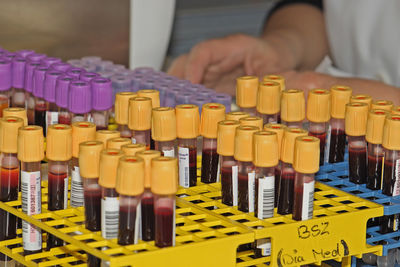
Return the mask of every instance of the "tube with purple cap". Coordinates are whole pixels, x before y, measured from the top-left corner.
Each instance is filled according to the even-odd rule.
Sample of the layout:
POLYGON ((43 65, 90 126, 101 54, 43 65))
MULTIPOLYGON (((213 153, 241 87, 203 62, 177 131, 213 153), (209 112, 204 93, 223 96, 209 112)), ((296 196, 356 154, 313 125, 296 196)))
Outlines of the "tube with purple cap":
POLYGON ((97 64, 101 62, 101 57, 97 56, 84 56, 86 57, 82 57, 81 60, 83 63, 92 64, 97 64))
POLYGON ((115 73, 112 71, 101 70, 97 72, 101 77, 107 78, 111 78, 115 73))
POLYGON ((42 64, 48 66, 46 67, 51 67, 53 64, 60 63, 62 62, 60 58, 52 57, 46 57, 48 58, 44 58, 41 62, 42 64))
POLYGON ((68 108, 70 112, 71 119, 71 123, 81 121, 88 121, 89 116, 92 106, 91 91, 90 84, 86 82, 82 81, 72 81, 69 86, 68 103, 68 108))
POLYGON ((52 69, 60 71, 65 72, 71 68, 73 67, 71 65, 67 63, 59 62, 60 63, 55 63, 51 65, 51 67, 52 69))
POLYGON ((16 53, 12 52, 7 52, 2 56, 5 57, 5 58, 10 60, 12 61, 17 55, 16 53))
POLYGON ((194 104, 198 106, 199 108, 200 114, 201 116, 202 106, 205 104, 210 102, 210 99, 209 98, 201 97, 198 97, 194 98, 191 102, 191 104, 194 104))
POLYGON ((12 62, 7 59, 4 58, 0 59, 0 117, 4 116, 3 115, 3 109, 8 108, 9 106, 10 91, 12 84, 12 62))
MULTIPOLYGON (((103 71, 107 68, 111 67, 113 64, 113 62, 108 60, 105 60, 101 61, 97 63, 96 64, 96 70, 99 71, 103 71)), ((109 78, 108 76, 107 78, 109 78)))
POLYGON ((100 76, 99 74, 92 72, 85 72, 80 75, 79 79, 84 81, 89 82, 93 79, 100 76))
POLYGON ((66 74, 75 78, 79 79, 81 74, 85 72, 87 72, 82 68, 72 67, 74 68, 69 69, 66 73, 66 74))
POLYGON ((93 121, 96 125, 96 130, 107 130, 108 128, 109 114, 111 109, 113 105, 112 98, 112 89, 111 80, 106 78, 99 77, 95 78, 91 81, 92 97, 92 117, 93 121))
POLYGON ((74 78, 67 75, 63 75, 58 78, 56 83, 55 98, 56 104, 58 107, 58 122, 59 124, 63 124, 70 125, 71 123, 71 117, 68 110, 68 96, 70 83, 74 80, 74 78))
POLYGON ((46 55, 44 54, 34 53, 32 54, 31 54, 26 57, 28 61, 33 62, 38 62, 40 63, 45 57, 46 59, 46 55))
POLYGON ((44 89, 45 75, 49 68, 45 66, 42 65, 37 67, 34 71, 33 80, 33 86, 32 90, 33 94, 35 97, 35 125, 40 126, 41 126, 43 130, 43 134, 46 138, 46 113, 48 109, 48 107, 47 103, 44 98, 44 89))
POLYGON ((82 62, 80 59, 69 59, 71 60, 67 60, 67 63, 73 66, 74 67, 81 67, 83 63, 82 62))
POLYGON ((22 49, 24 50, 20 50, 16 51, 17 54, 22 57, 25 58, 29 55, 34 54, 35 52, 34 50, 22 49))
POLYGON ((120 92, 124 92, 131 91, 131 78, 126 76, 118 75, 118 74, 111 77, 112 87, 112 93, 113 91, 112 97, 112 102, 116 101, 115 100, 115 94, 120 92))
POLYGON ((24 86, 25 69, 26 63, 26 59, 20 56, 17 56, 12 62, 12 85, 13 89, 12 89, 10 105, 12 107, 18 107, 25 108, 26 106, 26 102, 24 86))
POLYGON ((166 94, 164 102, 164 106, 171 107, 175 107, 176 103, 176 96, 184 92, 185 92, 185 90, 181 88, 177 87, 173 87, 166 91, 166 94))
POLYGON ((195 96, 193 93, 189 92, 185 92, 181 94, 178 94, 176 97, 176 105, 187 104, 189 104, 191 101, 195 96))
POLYGON ((46 113, 46 129, 51 125, 58 124, 58 108, 55 102, 56 88, 57 79, 64 74, 60 71, 50 69, 50 70, 46 72, 45 76, 44 91, 44 98, 46 102, 48 109, 46 113))
POLYGON ((25 100, 26 98, 26 103, 28 120, 28 124, 30 125, 34 125, 35 123, 35 102, 34 97, 32 93, 33 87, 33 77, 34 71, 36 67, 40 66, 40 62, 31 62, 27 61, 25 68, 24 86, 26 93, 25 100))
POLYGON ((226 109, 226 112, 230 112, 231 111, 232 97, 230 95, 222 93, 212 94, 211 100, 214 102, 219 103, 224 105, 226 109))

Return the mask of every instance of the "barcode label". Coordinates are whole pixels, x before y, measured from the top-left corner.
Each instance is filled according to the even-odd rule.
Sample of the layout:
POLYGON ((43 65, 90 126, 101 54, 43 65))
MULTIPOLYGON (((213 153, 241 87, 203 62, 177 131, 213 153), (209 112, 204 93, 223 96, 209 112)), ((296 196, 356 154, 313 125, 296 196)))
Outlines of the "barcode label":
POLYGON ((64 180, 64 209, 67 209, 68 207, 68 188, 69 182, 68 175, 64 180))
POLYGON ((167 150, 163 150, 162 152, 165 158, 166 157, 175 157, 175 152, 174 148, 167 150))
POLYGON ((188 188, 189 186, 189 176, 190 178, 189 169, 189 148, 183 147, 178 147, 179 170, 179 184, 183 187, 188 188))
POLYGON ((273 176, 266 176, 268 177, 259 178, 258 181, 258 199, 257 208, 258 206, 257 214, 259 219, 263 219, 273 217, 274 211, 274 183, 275 177, 273 176))
POLYGON ((322 162, 328 163, 329 161, 330 144, 331 142, 331 126, 330 124, 327 131, 325 147, 324 152, 324 161, 322 162))
POLYGON ((53 125, 58 123, 58 112, 46 111, 46 128, 47 130, 48 126, 53 125))
POLYGON ((132 144, 136 144, 136 139, 137 138, 133 137, 131 139, 132 144))
POLYGON ((141 210, 141 206, 140 202, 137 206, 136 211, 135 229, 134 236, 134 244, 137 244, 140 237, 141 240, 142 236, 142 222, 141 218, 142 214, 141 210))
POLYGON ((393 196, 397 196, 400 195, 400 161, 398 158, 395 163, 395 181, 393 191, 393 196))
POLYGON ((254 212, 255 194, 255 171, 248 173, 248 197, 249 213, 252 212, 254 212))
POLYGON ((233 206, 237 206, 238 204, 238 166, 232 166, 232 190, 233 206))
POLYGON ((101 201, 101 209, 102 215, 101 220, 102 232, 102 236, 106 239, 110 239, 117 238, 118 234, 119 211, 119 201, 117 197, 104 197, 101 201))
POLYGON ((261 255, 264 256, 270 256, 271 254, 271 243, 269 238, 263 238, 265 239, 260 239, 256 241, 257 243, 257 248, 261 250, 261 255))
POLYGON ((81 179, 79 167, 75 166, 71 174, 71 199, 70 197, 71 203, 71 207, 79 207, 83 206, 84 202, 83 187, 82 177, 81 179))
MULTIPOLYGON (((33 172, 29 172, 21 171, 21 189, 22 207, 22 211, 28 215, 41 214, 41 178, 40 171, 33 172)), ((42 249, 42 238, 40 229, 24 221, 23 222, 22 226, 23 234, 23 246, 25 250, 30 251, 34 251, 42 249)))
POLYGON ((312 218, 313 214, 313 210, 314 190, 314 186, 315 182, 313 180, 312 182, 304 183, 303 188, 303 192, 302 211, 302 220, 307 220, 312 218))

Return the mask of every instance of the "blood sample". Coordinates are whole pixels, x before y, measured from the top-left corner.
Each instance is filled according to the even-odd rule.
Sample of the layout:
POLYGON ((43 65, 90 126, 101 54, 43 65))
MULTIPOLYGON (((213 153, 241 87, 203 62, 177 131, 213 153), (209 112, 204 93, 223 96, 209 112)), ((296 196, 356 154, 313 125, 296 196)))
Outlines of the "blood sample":
POLYGON ((25 67, 24 87, 26 92, 26 102, 28 120, 28 124, 31 125, 35 124, 35 98, 32 93, 33 87, 33 78, 34 70, 38 67, 40 66, 40 62, 29 62, 29 59, 25 67))
POLYGON ((128 112, 129 104, 129 99, 137 96, 137 94, 132 92, 121 92, 116 94, 115 105, 115 120, 118 125, 118 130, 121 134, 121 137, 127 138, 131 138, 132 136, 132 132, 128 127, 128 120, 129 110, 128 112))
POLYGON ((175 245, 175 196, 178 186, 178 164, 176 158, 166 157, 153 158, 151 164, 151 190, 154 195, 155 230, 155 245, 158 247, 167 247, 175 245))
POLYGON ((150 98, 146 97, 134 97, 129 100, 129 107, 128 126, 132 131, 132 143, 138 143, 145 144, 150 150, 151 130, 152 103, 150 98))
POLYGON ((107 148, 111 149, 115 149, 120 150, 123 145, 126 145, 131 144, 131 139, 129 138, 115 137, 117 138, 112 138, 107 140, 107 148))
POLYGON ((236 79, 236 103, 239 107, 241 111, 249 113, 249 115, 255 116, 256 114, 257 93, 259 84, 259 79, 255 76, 243 76, 236 79))
POLYGON ((27 61, 24 57, 18 56, 13 59, 12 64, 12 87, 13 87, 10 106, 12 107, 16 107, 25 108, 26 106, 26 100, 24 87, 25 69, 25 68, 27 61))
POLYGON ((272 123, 278 123, 278 118, 280 111, 280 105, 281 91, 280 84, 276 82, 272 81, 264 81, 259 84, 257 99, 257 105, 256 107, 257 111, 257 115, 263 119, 263 124, 272 123))
POLYGON ((24 126, 27 126, 28 124, 27 113, 26 109, 17 107, 13 107, 11 108, 7 108, 3 110, 3 116, 5 117, 10 116, 19 118, 23 120, 24 124, 24 126))
POLYGON ((295 141, 296 137, 308 136, 308 132, 306 130, 299 128, 286 128, 283 136, 281 150, 280 158, 282 163, 281 166, 281 171, 280 184, 278 196, 277 210, 279 214, 284 215, 292 213, 293 207, 294 186, 295 172, 292 165, 293 164, 294 152, 295 141))
MULTIPOLYGON (((48 129, 46 152, 46 156, 48 160, 48 210, 52 211, 66 209, 68 206, 68 199, 69 171, 68 169, 70 160, 72 156, 72 131, 71 126, 59 124, 50 125, 48 129)), ((64 242, 49 233, 47 241, 47 251, 54 247, 62 246, 64 242)))
POLYGON ((35 125, 42 127, 44 136, 46 136, 47 129, 46 126, 46 113, 48 109, 48 103, 45 101, 44 96, 44 91, 45 75, 49 68, 45 66, 39 66, 34 70, 33 79, 33 88, 32 92, 35 97, 35 125))
POLYGON ((192 186, 196 186, 197 182, 197 138, 199 135, 199 110, 196 105, 188 104, 184 104, 176 106, 176 131, 178 139, 178 149, 179 171, 179 184, 183 187, 187 188, 192 186))
POLYGON ((72 149, 71 172, 71 190, 70 203, 71 207, 79 207, 83 206, 84 199, 83 190, 83 182, 80 173, 79 162, 78 158, 79 154, 79 144, 83 142, 95 140, 96 129, 94 124, 89 122, 76 122, 72 124, 72 149))
POLYGON ((68 108, 68 101, 69 87, 70 83, 75 79, 73 77, 65 75, 63 75, 57 79, 56 84, 55 98, 55 102, 58 107, 58 123, 63 124, 70 125, 71 123, 71 117, 68 108))
POLYGON ((0 117, 4 116, 3 115, 2 112, 5 108, 9 107, 10 98, 12 83, 12 62, 9 60, 5 58, 0 58, 0 117))
POLYGON ((307 118, 309 121, 309 135, 316 137, 320 140, 320 158, 320 165, 323 165, 325 161, 325 150, 327 135, 329 135, 328 130, 329 122, 331 114, 331 95, 330 91, 322 89, 314 89, 308 92, 307 113, 307 118))
POLYGON ((254 126, 261 130, 263 129, 263 119, 261 117, 255 116, 247 116, 249 117, 241 118, 239 121, 241 126, 254 126))
MULTIPOLYGON (((0 138, 1 160, 0 187, 0 201, 5 202, 18 200, 20 164, 17 155, 17 141, 18 129, 23 126, 23 120, 16 117, 5 116, 0 121, 0 138)), ((17 217, 1 209, 0 210, 0 221, 2 222, 0 225, 0 241, 16 238, 17 222, 17 217)), ((8 266, 13 260, 5 255, 0 253, 0 263, 3 266, 8 266)))
POLYGON ((153 108, 152 113, 152 128, 151 130, 152 134, 152 138, 155 142, 155 149, 161 152, 163 156, 168 157, 176 157, 176 117, 174 108, 164 107, 159 107, 157 108, 153 108))
POLYGON ((362 103, 366 103, 368 105, 368 109, 371 109, 372 101, 372 97, 368 95, 364 94, 359 94, 355 95, 352 95, 350 101, 352 103, 357 102, 362 103))
MULTIPOLYGON (((18 158, 21 162, 21 187, 22 211, 28 215, 41 214, 41 162, 44 157, 44 144, 43 129, 39 126, 26 126, 19 128, 18 134, 18 158)), ((22 220, 22 230, 24 254, 27 255, 39 252, 42 250, 42 238, 41 229, 22 220)))
POLYGON ((390 112, 393 108, 393 103, 392 101, 384 100, 374 100, 376 101, 372 101, 371 108, 372 109, 377 109, 384 110, 390 112))
MULTIPOLYGON (((79 144, 79 159, 80 173, 83 182, 84 196, 85 220, 85 225, 88 230, 93 231, 101 231, 101 202, 102 196, 101 187, 98 183, 99 173, 99 164, 101 151, 103 148, 103 143, 99 141, 89 141, 79 144)), ((88 266, 100 266, 101 260, 89 254, 88 259, 88 266)))
POLYGON ((155 232, 154 201, 154 197, 151 191, 151 160, 161 156, 161 152, 154 150, 148 150, 137 153, 137 157, 144 159, 144 192, 142 196, 141 204, 141 208, 142 214, 141 221, 142 239, 145 241, 149 241, 154 240, 155 236, 155 232))
POLYGON ((58 124, 58 116, 59 116, 58 112, 58 108, 56 104, 56 86, 57 80, 63 73, 59 71, 50 69, 50 70, 46 72, 45 76, 44 89, 44 99, 45 99, 47 103, 48 109, 46 113, 46 129, 51 125, 58 124))
POLYGON ((75 80, 70 82, 68 97, 68 109, 70 112, 70 117, 71 123, 82 121, 88 121, 89 115, 92 108, 92 101, 91 97, 92 93, 91 91, 90 84, 83 81, 75 80))
POLYGON ((137 91, 138 96, 141 97, 147 97, 151 98, 152 102, 152 108, 156 108, 160 107, 160 97, 159 92, 158 90, 148 89, 145 89, 137 91))
POLYGON ((103 148, 105 149, 107 148, 107 144, 108 140, 115 138, 119 138, 121 133, 115 130, 97 130, 95 136, 96 136, 95 139, 96 141, 100 141, 102 142, 104 146, 103 148))
POLYGON ((225 106, 221 104, 215 103, 210 103, 203 105, 202 109, 200 129, 200 133, 203 137, 202 154, 201 178, 201 182, 206 183, 214 183, 219 181, 219 157, 217 153, 217 128, 218 122, 224 120, 225 114, 225 106))
POLYGON ((108 129, 109 113, 113 105, 112 98, 112 91, 111 80, 106 78, 98 77, 91 80, 92 100, 92 119, 96 126, 97 130, 104 130, 108 129))
POLYGON ((294 89, 282 90, 281 103, 281 123, 291 128, 302 128, 303 121, 305 118, 305 104, 304 93, 302 90, 294 89))
MULTIPOLYGON (((120 158, 125 154, 123 152, 117 149, 106 149, 101 152, 100 158, 99 179, 99 184, 101 187, 102 194, 101 203, 101 226, 102 236, 106 239, 110 239, 117 238, 118 234, 119 205, 118 194, 116 190, 117 169, 120 158)), ((129 177, 132 178, 133 176, 129 177)))
POLYGON ((125 155, 130 156, 134 156, 137 154, 135 153, 141 152, 146 150, 146 146, 143 144, 126 144, 122 146, 121 145, 121 149, 125 154, 125 155))
POLYGON ((368 106, 366 103, 358 102, 355 102, 346 104, 345 127, 345 132, 348 137, 349 157, 349 180, 354 183, 359 184, 365 184, 367 180, 367 154, 365 137, 368 113, 368 106))
POLYGON ((100 77, 100 75, 96 73, 92 72, 84 72, 86 73, 81 73, 80 77, 79 75, 79 80, 82 80, 88 82, 92 81, 95 78, 100 77))
POLYGON ((234 120, 238 121, 242 118, 250 116, 247 112, 237 111, 232 111, 225 114, 225 120, 234 120))

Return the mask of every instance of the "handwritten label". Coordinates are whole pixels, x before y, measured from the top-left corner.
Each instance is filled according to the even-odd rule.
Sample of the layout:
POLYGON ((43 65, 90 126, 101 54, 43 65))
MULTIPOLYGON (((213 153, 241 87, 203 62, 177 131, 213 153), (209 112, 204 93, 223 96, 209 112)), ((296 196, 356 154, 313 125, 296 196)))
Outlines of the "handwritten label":
POLYGON ((311 237, 326 236, 330 234, 329 231, 329 222, 320 222, 322 223, 311 225, 313 226, 301 225, 299 226, 297 230, 298 234, 298 237, 302 239, 307 239, 311 237))

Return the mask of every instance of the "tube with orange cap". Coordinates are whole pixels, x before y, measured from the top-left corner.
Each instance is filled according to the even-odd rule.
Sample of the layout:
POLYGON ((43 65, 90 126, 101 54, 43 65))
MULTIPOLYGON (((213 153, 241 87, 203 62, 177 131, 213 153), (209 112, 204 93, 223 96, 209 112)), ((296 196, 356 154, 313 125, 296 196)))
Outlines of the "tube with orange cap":
MULTIPOLYGON (((68 206, 68 191, 69 179, 68 181, 69 173, 69 163, 72 156, 72 129, 70 126, 61 124, 48 125, 46 156, 48 160, 48 210, 52 211, 66 209, 68 206)), ((60 239, 52 235, 48 235, 47 244, 47 250, 56 247, 64 245, 64 242, 60 239)))
MULTIPOLYGON (((21 162, 21 187, 22 211, 28 215, 40 214, 41 212, 41 163, 44 157, 44 140, 42 127, 38 126, 25 126, 18 129, 18 158, 21 162)), ((22 229, 24 254, 27 255, 39 252, 42 250, 42 236, 40 228, 30 224, 26 221, 22 221, 22 229)))
POLYGON ((120 158, 117 172, 116 189, 120 196, 119 201, 119 211, 118 244, 123 245, 137 244, 139 235, 140 202, 140 198, 144 190, 144 161, 138 157, 130 156, 124 156, 120 158))
POLYGON ((155 221, 154 216, 154 197, 151 191, 151 159, 157 158, 161 156, 161 152, 154 150, 148 150, 136 153, 138 157, 144 160, 144 190, 141 201, 141 227, 142 231, 141 234, 142 240, 147 241, 154 240, 155 231, 154 226, 155 221))
POLYGON ((96 133, 96 127, 93 123, 87 122, 74 122, 72 125, 72 149, 71 172, 71 184, 70 203, 71 207, 80 207, 84 205, 83 184, 82 179, 80 175, 79 162, 79 147, 80 143, 88 141, 94 141, 96 133))
MULTIPOLYGON (((389 196, 399 196, 400 194, 400 141, 399 137, 400 133, 400 115, 391 114, 386 117, 384 125, 383 134, 383 141, 382 145, 384 148, 384 165, 383 176, 382 193, 389 196)), ((382 219, 380 231, 382 233, 387 233, 399 230, 399 214, 394 214, 396 215, 384 216, 382 219)))
POLYGON ((134 156, 137 154, 135 153, 141 152, 146 150, 146 148, 145 144, 126 144, 122 146, 121 145, 121 150, 123 151, 125 155, 130 156, 134 156))
POLYGON ((289 89, 282 91, 281 99, 281 123, 289 127, 298 128, 302 128, 303 121, 305 118, 305 104, 304 91, 297 89, 289 89))
POLYGON ((115 120, 118 126, 117 130, 121 133, 121 137, 127 138, 131 138, 132 136, 132 132, 128 127, 128 118, 129 114, 128 110, 129 106, 129 99, 137 96, 137 94, 133 92, 121 92, 116 94, 115 99, 115 120))
POLYGON ((103 143, 103 148, 106 149, 109 140, 115 138, 119 138, 121 133, 115 130, 97 130, 95 134, 95 140, 103 143))
POLYGON ((329 163, 344 162, 345 147, 346 143, 345 124, 345 114, 346 104, 350 102, 350 100, 352 93, 352 88, 345 86, 337 85, 330 88, 331 94, 331 110, 330 131, 328 131, 327 142, 326 140, 327 145, 325 149, 325 162, 327 159, 329 163))
POLYGON ((400 115, 400 106, 394 106, 391 111, 392 114, 400 115))
POLYGON ((368 109, 371 109, 372 101, 372 97, 368 95, 364 94, 359 94, 351 96, 350 102, 353 103, 357 102, 362 103, 366 103, 368 105, 368 109))
POLYGON ((242 118, 250 116, 250 114, 246 112, 238 111, 232 111, 225 114, 225 120, 234 120, 238 121, 242 118))
POLYGON ((129 100, 129 111, 128 126, 132 131, 132 143, 141 143, 146 145, 149 150, 151 147, 151 129, 152 107, 152 102, 151 98, 145 97, 134 97, 129 100))
POLYGON ((324 164, 325 149, 327 136, 327 132, 331 115, 331 96, 330 91, 322 89, 314 89, 308 92, 307 111, 307 118, 309 121, 309 135, 316 137, 320 140, 320 161, 320 165, 324 164))
POLYGON ((346 135, 348 136, 349 166, 349 180, 354 183, 359 184, 365 184, 367 180, 367 144, 365 139, 367 123, 368 111, 368 104, 360 102, 354 102, 346 104, 345 129, 346 135))
POLYGON ((207 103, 202 106, 201 120, 200 127, 200 133, 203 137, 202 159, 201 174, 201 182, 206 183, 214 183, 219 181, 219 157, 217 153, 217 132, 218 122, 224 120, 225 114, 225 106, 221 104, 217 103, 207 103))
POLYGON ((239 107, 241 111, 249 113, 249 115, 256 115, 257 94, 259 81, 258 77, 254 76, 243 76, 236 79, 236 103, 239 107))
POLYGON ((176 116, 174 108, 166 107, 159 107, 157 108, 153 108, 152 113, 152 130, 151 128, 152 138, 155 143, 155 149, 161 152, 163 156, 170 157, 176 157, 176 116))
POLYGON ((152 108, 156 108, 160 107, 160 95, 158 90, 150 89, 143 89, 138 91, 137 92, 138 96, 141 97, 147 97, 151 99, 152 103, 152 108))
POLYGON ((187 188, 192 186, 196 186, 197 180, 197 138, 199 135, 199 127, 200 121, 198 105, 184 104, 182 105, 178 105, 175 107, 176 113, 176 131, 178 139, 178 148, 179 170, 179 184, 183 187, 187 188))
POLYGON ((259 131, 258 127, 252 126, 240 126, 236 128, 235 140, 234 153, 234 157, 238 162, 238 209, 244 212, 254 212, 254 199, 255 197, 254 192, 255 176, 253 160, 253 136, 255 132, 259 131))
POLYGON ((99 180, 98 182, 101 187, 101 230, 103 238, 110 239, 117 238, 118 234, 119 203, 118 198, 118 194, 116 190, 117 169, 120 158, 125 154, 123 152, 117 149, 104 149, 100 155, 99 180))
POLYGON ((22 119, 24 123, 24 126, 26 126, 28 125, 27 112, 25 108, 15 107, 11 107, 13 108, 7 108, 3 109, 3 117, 11 116, 13 117, 17 117, 22 119))
POLYGON ((266 75, 263 77, 263 81, 265 82, 270 81, 279 83, 280 87, 281 92, 282 91, 286 89, 285 86, 285 81, 284 77, 280 75, 270 74, 271 75, 266 75))
POLYGON ((393 103, 392 101, 384 100, 374 100, 371 105, 371 109, 378 109, 385 110, 390 112, 391 111, 393 107, 393 103))
POLYGON ((271 123, 265 125, 264 128, 265 131, 271 131, 276 133, 277 135, 278 149, 278 161, 279 161, 275 168, 275 182, 274 187, 275 191, 274 202, 274 207, 277 207, 280 184, 281 169, 282 163, 280 159, 282 143, 282 140, 286 126, 282 124, 271 123))
MULTIPOLYGON (((17 143, 18 129, 24 126, 24 123, 22 119, 16 117, 4 116, 0 121, 0 138, 1 164, 0 187, 0 201, 5 202, 18 200, 20 165, 17 155, 17 143)), ((0 210, 0 221, 3 225, 0 229, 0 241, 16 238, 17 222, 17 217, 1 209, 0 210)), ((7 267, 13 260, 0 252, 0 263, 7 267)))
POLYGON ((218 155, 220 156, 221 182, 221 191, 222 203, 231 206, 238 206, 238 164, 234 157, 235 136, 236 128, 240 126, 239 122, 235 120, 226 120, 218 122, 217 150, 218 155))
POLYGON ((296 172, 295 176, 294 187, 293 214, 292 216, 294 220, 301 221, 312 219, 313 215, 314 188, 315 184, 315 173, 317 173, 319 169, 320 143, 319 139, 311 136, 307 137, 301 136, 303 137, 296 137, 295 142, 293 163, 293 167, 296 172))
POLYGON ((107 140, 107 148, 110 149, 116 149, 121 150, 121 148, 123 145, 127 145, 131 144, 131 140, 130 138, 116 137, 107 140))
POLYGON ((241 126, 254 126, 259 128, 259 130, 262 130, 263 128, 263 119, 261 117, 255 116, 247 116, 249 117, 241 118, 239 121, 241 126))
POLYGON ((155 245, 158 247, 167 247, 175 245, 175 197, 178 187, 178 163, 176 158, 166 157, 153 158, 151 162, 151 190, 154 195, 155 230, 155 245))
POLYGON ((278 196, 277 211, 279 214, 284 215, 292 213, 293 209, 294 182, 295 176, 295 171, 293 167, 293 163, 295 142, 296 137, 301 137, 309 135, 306 130, 299 128, 286 128, 283 136, 280 157, 282 163, 281 170, 281 176, 278 196))
POLYGON ((257 105, 256 107, 258 116, 262 118, 264 124, 271 123, 277 123, 280 111, 281 91, 281 87, 278 82, 270 81, 264 81, 259 84, 257 100, 257 105))

